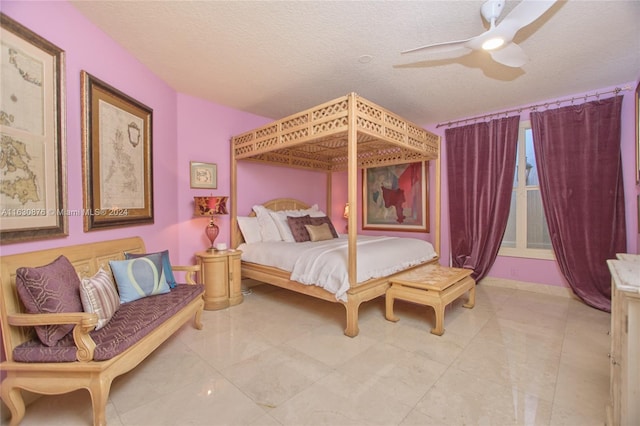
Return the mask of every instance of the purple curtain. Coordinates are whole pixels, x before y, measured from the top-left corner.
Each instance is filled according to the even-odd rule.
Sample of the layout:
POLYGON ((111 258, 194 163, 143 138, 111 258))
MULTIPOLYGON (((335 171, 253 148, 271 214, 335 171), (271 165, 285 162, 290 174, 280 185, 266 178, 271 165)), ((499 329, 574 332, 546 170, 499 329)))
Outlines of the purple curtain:
POLYGON ((495 261, 507 225, 515 169, 519 122, 519 116, 515 116, 446 130, 445 137, 446 141, 452 262, 452 266, 473 269, 472 277, 477 281, 481 280, 487 273, 495 261))
POLYGON ((534 143, 542 200, 555 255, 562 273, 577 296, 590 306, 609 312, 611 308, 611 280, 606 260, 626 251, 625 217, 620 140, 620 121, 622 97, 614 98, 540 112, 531 112, 531 118, 534 143))

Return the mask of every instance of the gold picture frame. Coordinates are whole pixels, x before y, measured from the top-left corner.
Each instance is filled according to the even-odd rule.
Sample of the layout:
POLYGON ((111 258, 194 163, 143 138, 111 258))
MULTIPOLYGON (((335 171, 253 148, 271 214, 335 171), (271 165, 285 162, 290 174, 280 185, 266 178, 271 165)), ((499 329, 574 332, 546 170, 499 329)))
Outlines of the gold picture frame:
POLYGON ((364 169, 362 181, 362 196, 363 200, 362 219, 363 229, 372 230, 422 232, 429 232, 428 192, 427 177, 428 171, 426 162, 410 163, 364 169))
POLYGON ((195 162, 191 160, 190 165, 190 184, 191 188, 217 189, 217 165, 212 163, 195 162))
POLYGON ((0 244, 5 244, 68 236, 66 171, 65 96, 65 52, 61 49, 4 14, 0 13, 0 96, 0 145, 0 244))
POLYGON ((154 223, 153 206, 152 129, 152 116, 153 110, 83 70, 81 76, 82 100, 83 178, 84 200, 84 232, 100 229, 154 223))

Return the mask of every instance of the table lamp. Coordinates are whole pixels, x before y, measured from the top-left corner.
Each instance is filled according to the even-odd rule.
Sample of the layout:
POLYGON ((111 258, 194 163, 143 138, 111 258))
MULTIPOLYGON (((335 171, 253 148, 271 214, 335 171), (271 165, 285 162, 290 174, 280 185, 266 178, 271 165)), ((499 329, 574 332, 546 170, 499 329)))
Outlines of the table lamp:
POLYGON ((194 197, 194 216, 210 216, 210 221, 205 229, 205 233, 211 244, 208 250, 211 251, 215 251, 214 243, 219 233, 219 228, 215 222, 215 216, 228 214, 226 203, 229 197, 225 196, 215 196, 198 197, 194 197))

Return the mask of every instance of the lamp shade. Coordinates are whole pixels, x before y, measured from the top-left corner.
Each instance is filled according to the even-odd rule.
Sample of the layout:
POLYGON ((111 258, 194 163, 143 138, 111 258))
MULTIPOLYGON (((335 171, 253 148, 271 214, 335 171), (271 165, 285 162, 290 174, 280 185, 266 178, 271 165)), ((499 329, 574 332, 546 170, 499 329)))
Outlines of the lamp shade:
POLYGON ((226 204, 229 197, 227 196, 207 196, 203 197, 194 197, 194 216, 204 216, 223 215, 228 214, 227 208, 226 204))

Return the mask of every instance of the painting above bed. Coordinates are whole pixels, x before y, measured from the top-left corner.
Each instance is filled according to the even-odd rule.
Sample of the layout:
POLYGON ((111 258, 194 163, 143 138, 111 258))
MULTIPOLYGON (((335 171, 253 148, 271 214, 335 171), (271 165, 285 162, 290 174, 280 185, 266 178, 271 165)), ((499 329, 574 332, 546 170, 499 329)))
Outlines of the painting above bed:
POLYGON ((363 188, 362 192, 363 200, 363 229, 370 230, 381 230, 429 232, 429 221, 427 203, 428 198, 427 183, 427 168, 424 161, 404 164, 363 169, 363 188))

